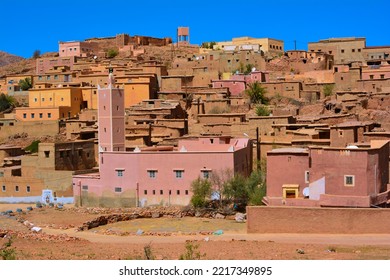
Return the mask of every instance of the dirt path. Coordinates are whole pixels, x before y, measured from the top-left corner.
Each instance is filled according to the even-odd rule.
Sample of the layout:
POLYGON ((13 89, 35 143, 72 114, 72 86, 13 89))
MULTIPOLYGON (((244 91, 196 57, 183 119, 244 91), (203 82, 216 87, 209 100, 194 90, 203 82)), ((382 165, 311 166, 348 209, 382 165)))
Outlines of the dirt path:
POLYGON ((188 240, 203 240, 207 238, 211 241, 229 241, 233 240, 242 241, 268 241, 280 243, 301 244, 323 244, 346 245, 354 245, 358 246, 373 245, 377 246, 382 245, 390 245, 390 234, 364 234, 360 235, 332 234, 333 235, 325 234, 257 234, 235 233, 225 233, 219 236, 213 235, 204 236, 198 235, 184 235, 162 236, 138 236, 134 235, 128 236, 106 235, 101 234, 90 231, 76 231, 73 229, 62 230, 58 229, 44 228, 43 232, 50 234, 66 234, 70 236, 82 238, 95 243, 131 243, 135 244, 160 243, 184 242, 188 240))

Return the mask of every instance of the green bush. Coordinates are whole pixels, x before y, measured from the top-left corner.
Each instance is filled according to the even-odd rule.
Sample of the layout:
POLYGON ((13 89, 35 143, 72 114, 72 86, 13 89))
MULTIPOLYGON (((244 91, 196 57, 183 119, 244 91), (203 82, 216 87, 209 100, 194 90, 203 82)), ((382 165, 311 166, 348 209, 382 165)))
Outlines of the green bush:
POLYGON ((107 56, 108 58, 112 58, 116 57, 119 53, 119 51, 115 49, 109 49, 107 52, 107 56))
POLYGON ((257 106, 255 110, 256 110, 256 115, 259 116, 269 116, 271 112, 267 107, 263 105, 258 105, 260 106, 257 106))
POLYGON ((206 205, 207 199, 211 196, 212 190, 211 184, 209 180, 205 179, 197 178, 197 179, 193 181, 191 185, 191 189, 193 193, 193 195, 191 199, 191 203, 194 207, 198 208, 199 207, 203 207, 206 205))

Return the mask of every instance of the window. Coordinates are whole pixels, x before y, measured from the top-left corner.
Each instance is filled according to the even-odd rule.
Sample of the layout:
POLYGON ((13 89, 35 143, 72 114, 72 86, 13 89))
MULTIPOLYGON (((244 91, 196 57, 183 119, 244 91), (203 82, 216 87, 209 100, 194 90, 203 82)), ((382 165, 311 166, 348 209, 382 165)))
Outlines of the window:
POLYGON ((88 185, 83 185, 82 187, 82 191, 88 191, 88 185))
POLYGON ((5 192, 6 190, 6 186, 4 184, 2 187, 2 191, 5 192))
POLYGON ((310 175, 309 171, 305 171, 305 183, 309 183, 310 181, 309 182, 310 176, 310 175))
POLYGON ((355 184, 354 180, 355 176, 353 175, 344 175, 344 186, 354 186, 355 184))
POLYGON ((54 79, 57 80, 58 79, 58 75, 54 75, 54 79))
POLYGON ((332 54, 332 51, 329 51, 329 54, 332 54))
POLYGON ((64 99, 65 98, 61 97, 61 101, 64 101, 64 99))
POLYGON ((374 75, 369 75, 369 76, 371 80, 374 79, 374 75))
POLYGON ((144 190, 144 195, 147 195, 147 190, 144 190))
POLYGON ((176 170, 174 171, 175 173, 175 177, 178 178, 183 178, 183 176, 184 170, 176 170))
POLYGON ((355 52, 355 49, 352 49, 352 52, 355 52))
POLYGON ((152 194, 155 195, 156 193, 155 189, 154 191, 153 189, 152 194))
POLYGON ((206 179, 210 178, 210 175, 211 171, 207 170, 201 170, 202 176, 202 178, 206 179))
POLYGON ((383 75, 382 73, 380 76, 381 79, 384 79, 385 77, 384 73, 383 75))
POLYGON ((0 177, 4 177, 4 172, 1 171, 0 173, 0 177))
POLYGON ((26 192, 28 192, 28 194, 31 190, 30 186, 26 186, 26 192))
POLYGON ((42 76, 38 76, 38 80, 42 80, 42 76))
POLYGON ((123 177, 123 171, 125 170, 116 170, 117 174, 117 177, 123 177))
POLYGON ((341 53, 344 53, 344 49, 341 49, 341 53))
POLYGON ((163 195, 163 190, 160 190, 160 195, 163 195))
POLYGON ((26 118, 27 116, 27 114, 25 113, 23 113, 23 118, 26 118))
POLYGON ((176 191, 177 195, 180 195, 180 190, 178 190, 176 191))
POLYGON ((120 187, 115 187, 114 191, 117 193, 118 193, 122 192, 122 188, 120 187))
POLYGON ((358 52, 361 52, 361 49, 358 49, 358 52))
POLYGON ((36 116, 35 115, 34 113, 31 113, 31 117, 32 119, 36 116))
POLYGON ((156 178, 157 172, 157 170, 148 170, 148 174, 149 178, 156 178))
POLYGON ((51 151, 44 151, 45 157, 48 158, 49 158, 50 152, 51 151))
POLYGON ((37 98, 34 98, 34 102, 37 102, 37 98))
POLYGON ((187 190, 185 190, 185 195, 188 195, 189 193, 189 191, 187 190))
POLYGON ((51 80, 49 79, 51 78, 49 74, 47 77, 47 80, 51 80))
POLYGON ((42 118, 43 117, 43 113, 39 113, 39 118, 42 118))
POLYGON ((15 186, 15 191, 18 192, 19 192, 19 186, 15 186))
POLYGON ((51 118, 51 113, 49 113, 47 114, 48 118, 51 118))

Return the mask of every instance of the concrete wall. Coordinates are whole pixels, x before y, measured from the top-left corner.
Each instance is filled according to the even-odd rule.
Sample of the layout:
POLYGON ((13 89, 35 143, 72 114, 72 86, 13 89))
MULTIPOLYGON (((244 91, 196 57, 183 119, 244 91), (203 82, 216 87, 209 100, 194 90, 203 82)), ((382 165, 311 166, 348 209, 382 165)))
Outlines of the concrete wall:
POLYGON ((377 209, 319 208, 274 207, 247 207, 247 233, 316 233, 339 234, 366 234, 370 233, 379 234, 388 234, 390 227, 390 209, 377 209))

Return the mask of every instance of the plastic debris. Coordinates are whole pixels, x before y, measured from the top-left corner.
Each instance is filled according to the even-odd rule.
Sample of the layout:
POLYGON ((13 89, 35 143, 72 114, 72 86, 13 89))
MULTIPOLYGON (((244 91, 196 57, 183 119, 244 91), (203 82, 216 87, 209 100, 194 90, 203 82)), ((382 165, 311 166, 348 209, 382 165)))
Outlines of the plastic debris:
POLYGON ((42 231, 42 228, 38 227, 34 226, 36 227, 32 227, 31 230, 31 231, 36 232, 38 233, 42 231))
POLYGON ((138 229, 136 233, 136 235, 142 235, 143 234, 143 230, 139 229, 138 229))
POLYGON ((222 235, 223 234, 223 230, 218 230, 214 232, 213 235, 222 235))

